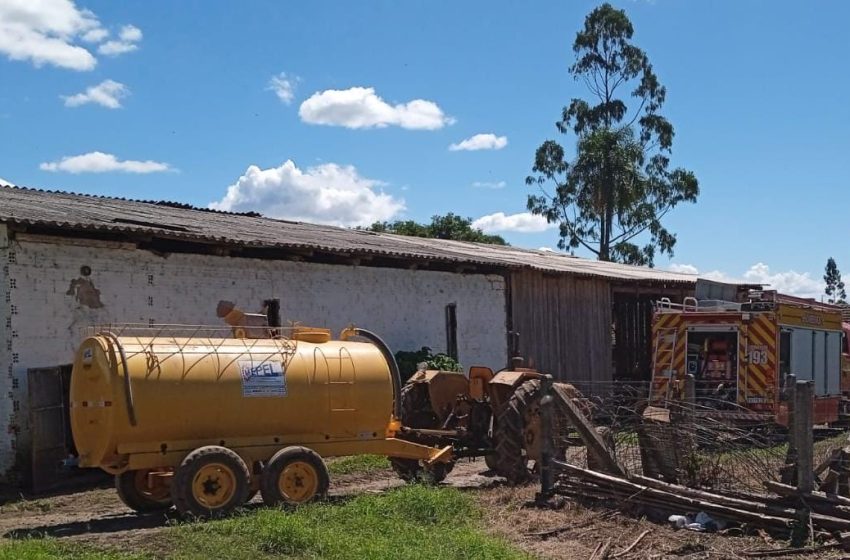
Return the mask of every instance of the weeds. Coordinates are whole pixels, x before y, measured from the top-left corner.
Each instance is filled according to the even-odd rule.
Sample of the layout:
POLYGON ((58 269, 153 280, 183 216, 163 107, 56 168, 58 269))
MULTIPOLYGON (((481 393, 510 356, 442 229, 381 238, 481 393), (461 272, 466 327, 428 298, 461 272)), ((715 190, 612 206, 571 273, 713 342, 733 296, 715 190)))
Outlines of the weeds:
POLYGON ((331 475, 364 474, 384 470, 389 468, 389 462, 386 457, 378 455, 355 455, 335 459, 328 462, 328 469, 331 475))

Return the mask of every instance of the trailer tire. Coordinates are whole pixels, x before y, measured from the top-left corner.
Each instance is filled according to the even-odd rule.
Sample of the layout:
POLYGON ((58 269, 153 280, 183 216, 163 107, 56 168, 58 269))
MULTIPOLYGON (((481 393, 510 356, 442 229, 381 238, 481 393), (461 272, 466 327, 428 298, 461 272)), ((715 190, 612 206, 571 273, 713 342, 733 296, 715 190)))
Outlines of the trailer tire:
POLYGON ((146 488, 146 478, 150 470, 145 468, 140 470, 129 470, 115 476, 116 490, 121 501, 129 508, 139 513, 148 513, 168 510, 173 505, 168 486, 164 485, 153 489, 146 488))
POLYGON ((330 478, 326 465, 318 453, 305 447, 297 446, 291 446, 278 451, 266 465, 261 476, 260 490, 264 503, 269 506, 294 505, 299 505, 322 499, 326 496, 329 488, 330 478))
POLYGON ((219 446, 206 446, 196 449, 187 455, 176 470, 171 488, 172 499, 179 513, 184 516, 191 516, 204 519, 224 517, 245 503, 250 492, 250 472, 242 458, 232 450, 219 446))
POLYGON ((530 477, 528 465, 529 458, 526 452, 526 418, 533 404, 539 400, 541 387, 540 381, 531 379, 526 381, 519 385, 498 417, 494 434, 495 452, 490 456, 495 473, 506 478, 508 484, 515 485, 526 482, 530 477))

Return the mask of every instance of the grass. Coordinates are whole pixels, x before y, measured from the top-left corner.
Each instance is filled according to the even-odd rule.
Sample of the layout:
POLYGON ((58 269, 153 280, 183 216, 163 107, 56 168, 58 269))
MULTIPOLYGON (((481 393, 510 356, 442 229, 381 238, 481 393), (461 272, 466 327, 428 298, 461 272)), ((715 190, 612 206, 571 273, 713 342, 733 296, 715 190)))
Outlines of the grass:
POLYGON ((266 509, 251 514, 215 522, 183 525, 174 529, 174 541, 178 547, 176 557, 186 559, 213 557, 225 550, 230 559, 246 559, 279 557, 338 560, 380 559, 423 560, 434 558, 457 559, 487 558, 497 560, 527 558, 503 541, 483 533, 481 514, 470 498, 457 490, 411 485, 379 495, 362 495, 339 504, 316 504, 303 507, 294 512, 266 509))
MULTIPOLYGON (((361 495, 342 502, 312 504, 289 511, 263 508, 219 521, 187 523, 168 528, 159 540, 169 542, 170 558, 182 560, 225 557, 233 560, 278 558, 344 560, 376 559, 423 560, 435 558, 512 560, 530 558, 498 538, 485 533, 482 514, 471 497, 455 489, 411 485, 377 495, 361 495)), ((47 560, 66 558, 85 560, 140 560, 149 556, 132 556, 116 552, 99 552, 51 539, 34 540, 0 541, 0 559, 47 560)))
POLYGON ((46 499, 38 499, 34 500, 20 499, 0 506, 0 513, 17 512, 24 512, 29 511, 45 513, 49 511, 52 507, 51 501, 46 499))
POLYGON ((375 455, 355 455, 335 459, 328 462, 328 470, 331 475, 344 475, 358 473, 369 473, 389 468, 389 461, 385 456, 375 455))
POLYGON ((80 545, 64 543, 51 539, 26 539, 18 541, 0 541, 0 560, 52 560, 56 559, 79 560, 143 560, 146 556, 110 551, 104 551, 80 545))

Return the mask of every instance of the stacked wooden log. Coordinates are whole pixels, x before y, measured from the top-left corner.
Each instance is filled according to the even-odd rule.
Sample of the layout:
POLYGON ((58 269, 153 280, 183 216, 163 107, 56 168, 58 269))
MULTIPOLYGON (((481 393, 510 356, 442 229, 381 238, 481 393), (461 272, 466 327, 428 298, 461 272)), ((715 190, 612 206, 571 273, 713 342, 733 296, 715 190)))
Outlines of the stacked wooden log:
POLYGON ((662 513, 696 513, 701 511, 725 521, 742 524, 754 529, 764 529, 787 536, 799 524, 809 525, 816 531, 825 531, 838 537, 842 533, 850 533, 850 499, 831 496, 817 491, 800 495, 794 487, 775 483, 769 485, 770 490, 779 493, 778 497, 757 494, 732 496, 668 483, 658 480, 636 475, 625 477, 593 471, 558 461, 557 467, 563 472, 555 487, 557 493, 583 500, 594 500, 612 502, 620 506, 637 506, 662 513))

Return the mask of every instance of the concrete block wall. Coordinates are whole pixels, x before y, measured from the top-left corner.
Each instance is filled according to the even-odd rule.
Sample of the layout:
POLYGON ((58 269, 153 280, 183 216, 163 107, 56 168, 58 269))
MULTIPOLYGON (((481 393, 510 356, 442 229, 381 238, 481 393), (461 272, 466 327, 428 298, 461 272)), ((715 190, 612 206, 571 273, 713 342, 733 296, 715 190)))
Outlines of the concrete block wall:
POLYGON ((12 319, 10 311, 12 289, 9 275, 8 240, 7 230, 5 224, 0 224, 0 474, 5 473, 14 461, 16 452, 16 435, 13 431, 16 417, 15 402, 19 399, 18 394, 19 385, 15 378, 12 361, 12 319))
POLYGON ((437 351, 446 351, 445 306, 453 302, 457 307, 458 356, 463 365, 486 365, 498 370, 507 362, 505 284, 501 276, 237 258, 184 254, 159 256, 127 244, 74 240, 33 241, 30 235, 26 241, 12 239, 7 250, 8 278, 5 285, 12 285, 9 310, 11 351, 5 357, 0 353, 0 363, 11 363, 11 378, 0 375, 0 474, 8 471, 14 461, 11 445, 26 448, 28 441, 26 369, 70 363, 86 326, 109 323, 138 323, 223 324, 215 313, 218 300, 230 300, 246 311, 258 311, 265 299, 280 298, 283 322, 292 321, 339 330, 352 323, 379 333, 394 350, 415 350, 427 345, 437 351))

